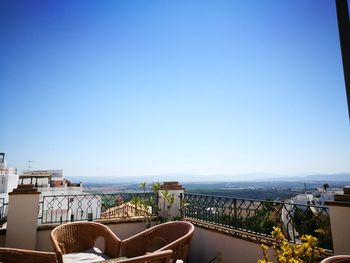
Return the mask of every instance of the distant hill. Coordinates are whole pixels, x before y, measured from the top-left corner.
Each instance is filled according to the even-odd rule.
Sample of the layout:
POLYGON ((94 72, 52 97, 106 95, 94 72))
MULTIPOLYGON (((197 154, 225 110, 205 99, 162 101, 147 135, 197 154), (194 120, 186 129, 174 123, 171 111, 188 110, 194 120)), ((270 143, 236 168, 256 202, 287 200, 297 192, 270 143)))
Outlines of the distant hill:
POLYGON ((299 181, 297 182, 304 181, 308 182, 319 181, 325 181, 344 182, 350 182, 350 173, 338 173, 334 174, 318 174, 303 176, 290 176, 278 177, 267 179, 260 179, 257 181, 268 181, 272 180, 277 181, 299 181))
POLYGON ((66 177, 73 182, 77 182, 101 184, 124 184, 147 182, 161 182, 168 181, 191 182, 237 182, 268 181, 327 181, 350 182, 350 173, 324 174, 318 174, 303 176, 279 176, 275 174, 269 174, 249 173, 251 174, 233 175, 205 175, 183 174, 173 174, 155 175, 131 177, 109 176, 84 177, 74 176, 70 176, 66 177))
POLYGON ((116 183, 120 184, 127 183, 131 183, 152 182, 177 181, 184 182, 203 182, 218 181, 219 176, 204 176, 189 174, 165 174, 163 175, 151 175, 131 177, 109 176, 89 177, 71 176, 67 176, 67 180, 68 179, 75 182, 92 183, 116 183))
POLYGON ((304 178, 308 180, 326 181, 340 181, 344 182, 349 181, 350 183, 350 173, 341 173, 337 174, 319 174, 311 175, 303 177, 304 178))

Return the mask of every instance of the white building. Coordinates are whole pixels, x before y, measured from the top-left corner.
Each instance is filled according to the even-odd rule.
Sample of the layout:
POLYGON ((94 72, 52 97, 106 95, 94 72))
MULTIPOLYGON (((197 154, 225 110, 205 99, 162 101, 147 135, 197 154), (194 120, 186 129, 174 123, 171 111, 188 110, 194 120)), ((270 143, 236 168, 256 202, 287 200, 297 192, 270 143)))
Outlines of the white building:
POLYGON ((92 220, 100 217, 101 213, 101 198, 96 195, 85 194, 81 183, 75 184, 63 178, 63 170, 27 170, 22 173, 19 178, 19 184, 33 184, 41 193, 40 197, 39 218, 39 223, 47 223, 62 222, 80 220, 92 220))
POLYGON ((17 187, 19 177, 15 168, 7 167, 7 164, 5 160, 5 155, 4 153, 0 153, 0 208, 3 204, 8 202, 8 193, 13 191, 12 190, 17 187))
POLYGON ((324 188, 320 187, 321 188, 316 188, 318 189, 314 191, 313 194, 317 200, 318 204, 323 205, 324 205, 326 201, 334 201, 334 196, 336 195, 340 195, 344 194, 344 192, 342 188, 330 188, 326 190, 324 188))
POLYGON ((306 194, 299 194, 295 196, 290 199, 291 203, 299 205, 315 205, 316 203, 316 201, 313 194, 308 194, 304 193, 306 194))

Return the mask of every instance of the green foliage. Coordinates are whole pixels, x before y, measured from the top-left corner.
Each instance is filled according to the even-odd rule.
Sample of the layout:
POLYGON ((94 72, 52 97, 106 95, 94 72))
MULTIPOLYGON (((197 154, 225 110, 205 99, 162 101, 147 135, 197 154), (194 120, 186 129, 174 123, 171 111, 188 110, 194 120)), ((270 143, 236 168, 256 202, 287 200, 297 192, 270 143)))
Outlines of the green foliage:
POLYGON ((160 216, 160 220, 163 222, 166 222, 170 220, 170 212, 173 205, 175 201, 175 197, 174 194, 170 194, 167 190, 162 190, 161 192, 160 190, 160 195, 163 199, 164 201, 160 210, 161 214, 160 216))
POLYGON ((233 196, 237 198, 249 199, 272 200, 284 200, 289 199, 294 196, 295 196, 295 192, 294 192, 289 189, 285 189, 281 190, 269 188, 259 189, 223 189, 224 186, 220 186, 220 188, 204 188, 208 186, 204 185, 200 188, 192 189, 188 190, 192 193, 195 193, 207 195, 229 196, 231 197, 233 196))
MULTIPOLYGON (((154 214, 158 212, 159 209, 158 204, 158 190, 160 186, 160 182, 154 182, 156 183, 152 183, 151 187, 152 191, 156 197, 150 196, 146 198, 141 199, 140 204, 141 209, 146 212, 144 215, 143 220, 147 228, 151 227, 152 220, 154 219, 154 214), (152 213, 148 211, 151 206, 152 210, 152 213)), ((140 188, 144 191, 144 194, 146 191, 146 186, 147 186, 146 182, 144 182, 140 184, 140 188)))
POLYGON ((110 208, 129 201, 135 208, 135 216, 141 216, 147 228, 149 228, 152 223, 156 223, 166 222, 170 220, 176 220, 181 219, 180 211, 185 208, 188 204, 186 201, 182 200, 180 204, 180 210, 177 216, 173 218, 170 217, 170 213, 173 206, 175 202, 175 198, 174 194, 170 194, 167 190, 161 191, 160 190, 161 183, 157 182, 153 182, 149 187, 146 182, 143 182, 138 185, 139 189, 141 189, 143 193, 139 194, 136 197, 134 194, 126 195, 126 200, 124 200, 125 197, 114 195, 101 195, 102 207, 103 212, 110 208), (158 201, 160 196, 166 201, 162 203, 162 207, 160 207, 158 201), (147 189, 151 189, 154 195, 149 195, 146 193, 147 189), (133 197, 130 199, 128 198, 133 197))
MULTIPOLYGON (((159 222, 165 222, 170 220, 170 212, 173 205, 175 201, 175 197, 172 193, 171 195, 167 190, 161 191, 160 190, 161 183, 157 182, 153 182, 150 187, 155 196, 146 197, 139 199, 134 200, 135 204, 144 211, 148 211, 144 215, 144 219, 143 219, 145 223, 147 228, 151 226, 152 220, 154 220, 154 214, 158 214, 157 221, 156 219, 155 223, 159 222), (158 203, 159 195, 159 191, 161 197, 165 200, 162 205, 162 208, 160 208, 158 203), (149 207, 152 207, 153 213, 148 213, 149 207)), ((147 187, 146 182, 142 182, 139 187, 143 190, 145 194, 147 187)))
POLYGON ((161 182, 153 182, 151 186, 152 191, 154 194, 158 196, 158 193, 160 189, 161 184, 159 183, 161 182))
POLYGON ((316 229, 321 229, 325 234, 320 237, 318 242, 322 248, 332 249, 331 229, 330 225, 329 216, 324 214, 315 215, 309 206, 304 212, 301 208, 296 208, 293 214, 293 219, 296 230, 300 235, 309 235, 314 233, 316 229))
POLYGON ((145 182, 140 183, 140 186, 139 186, 141 190, 145 193, 146 191, 146 187, 147 183, 145 182))

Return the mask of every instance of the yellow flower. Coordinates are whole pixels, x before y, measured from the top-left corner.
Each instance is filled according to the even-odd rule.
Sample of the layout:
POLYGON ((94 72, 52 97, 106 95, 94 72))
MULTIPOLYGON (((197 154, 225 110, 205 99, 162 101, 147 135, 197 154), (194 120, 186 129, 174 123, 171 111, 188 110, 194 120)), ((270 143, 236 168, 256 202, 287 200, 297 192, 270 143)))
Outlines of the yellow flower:
MULTIPOLYGON (((297 263, 312 262, 314 258, 324 253, 324 249, 322 249, 317 247, 318 242, 317 238, 310 235, 303 235, 300 239, 302 243, 294 244, 289 243, 285 238, 281 230, 277 227, 273 227, 273 231, 271 233, 274 238, 276 242, 272 247, 275 252, 275 257, 279 263, 297 263)), ((261 246, 263 251, 264 259, 257 261, 260 263, 268 263, 273 262, 268 260, 268 253, 267 255, 268 246, 262 244, 261 246)), ((322 231, 318 231, 319 234, 322 231)))
POLYGON ((261 247, 263 251, 267 251, 268 250, 268 246, 264 244, 261 244, 261 247))
POLYGON ((285 256, 284 255, 280 255, 278 258, 278 262, 283 263, 287 263, 287 260, 285 256))
POLYGON ((277 239, 279 240, 283 240, 284 238, 284 237, 280 228, 276 227, 273 227, 272 236, 277 239))
POLYGON ((271 261, 263 259, 259 259, 258 262, 259 263, 273 263, 273 261, 271 261))
POLYGON ((315 232, 321 235, 325 235, 325 231, 321 229, 317 229, 316 231, 315 229, 315 232))
POLYGON ((312 244, 316 244, 317 242, 317 238, 310 235, 304 235, 301 237, 301 241, 309 243, 310 245, 312 244))

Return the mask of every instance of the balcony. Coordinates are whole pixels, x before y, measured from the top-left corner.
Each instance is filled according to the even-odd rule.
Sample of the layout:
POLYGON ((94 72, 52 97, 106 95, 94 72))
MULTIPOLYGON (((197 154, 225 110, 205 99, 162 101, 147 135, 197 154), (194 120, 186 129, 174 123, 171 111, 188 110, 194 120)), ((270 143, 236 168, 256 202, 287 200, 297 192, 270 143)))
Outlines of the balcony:
MULTIPOLYGON (((320 240, 321 246, 326 249, 328 254, 332 254, 333 247, 329 213, 329 209, 323 206, 305 205, 263 200, 243 199, 228 197, 184 193, 178 196, 178 203, 171 204, 176 208, 171 207, 159 196, 147 192, 136 193, 100 194, 68 195, 46 196, 35 205, 38 209, 36 214, 35 231, 32 242, 32 249, 43 251, 52 251, 51 243, 49 237, 50 231, 59 224, 67 222, 84 220, 101 222, 105 224, 119 237, 123 239, 142 231, 148 226, 159 222, 159 215, 163 215, 169 212, 174 217, 192 222, 196 228, 191 247, 189 262, 255 262, 262 257, 261 243, 272 244, 273 240, 270 235, 273 226, 280 227, 290 242, 299 242, 301 234, 313 234, 314 230, 321 228, 326 233, 320 240)), ((6 235, 14 232, 3 229, 0 236, 0 245, 4 246, 12 243, 6 235)), ((17 226, 19 232, 21 227, 17 226)))

